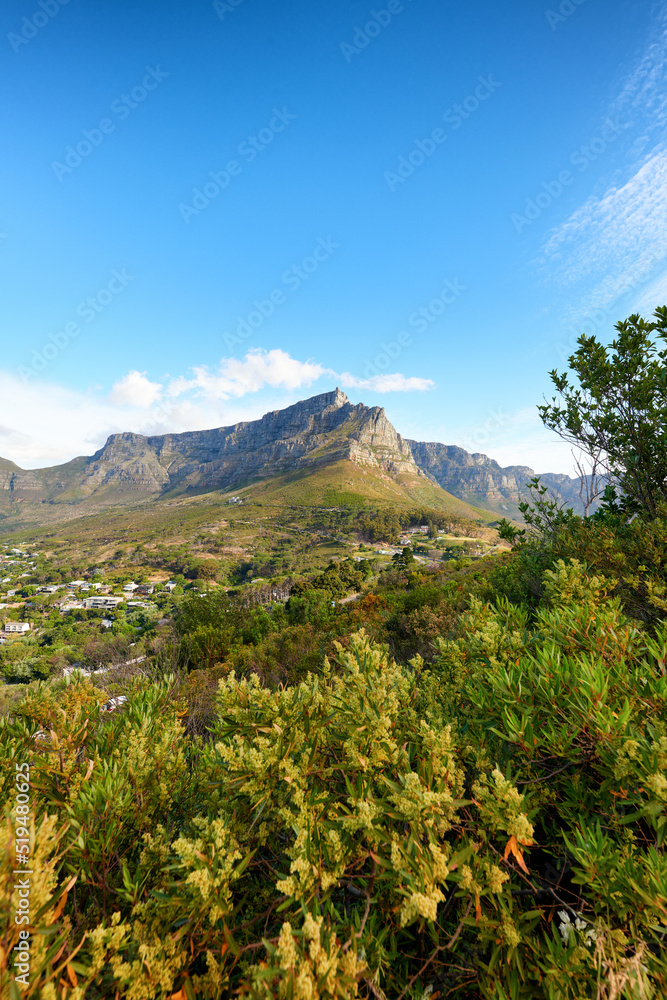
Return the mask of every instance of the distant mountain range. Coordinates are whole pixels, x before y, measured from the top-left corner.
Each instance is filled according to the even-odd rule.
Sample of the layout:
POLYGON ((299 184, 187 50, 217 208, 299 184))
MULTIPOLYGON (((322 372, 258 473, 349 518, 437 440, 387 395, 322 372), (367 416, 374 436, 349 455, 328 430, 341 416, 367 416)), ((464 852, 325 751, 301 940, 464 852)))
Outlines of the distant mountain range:
MULTIPOLYGON (((525 485, 537 475, 531 467, 519 466, 501 467, 497 462, 483 454, 471 454, 459 447, 408 440, 416 464, 434 478, 442 488, 470 504, 490 510, 506 517, 519 517, 518 502, 531 499, 525 485)), ((540 475, 540 482, 561 499, 567 505, 581 513, 582 505, 580 494, 581 480, 563 474, 545 473, 540 475)))
MULTIPOLYGON (((295 473, 304 474, 341 462, 395 490, 418 489, 423 501, 445 506, 445 498, 459 500, 458 507, 471 506, 470 517, 483 512, 518 518, 518 503, 526 497, 525 485, 536 473, 523 465, 503 468, 483 454, 470 454, 459 447, 403 439, 387 419, 383 408, 352 404, 338 388, 254 420, 218 429, 153 436, 125 433, 111 435, 103 447, 91 457, 80 457, 60 466, 28 471, 0 458, 0 516, 33 522, 65 519, 139 501, 186 494, 236 490, 252 484, 295 473)), ((564 475, 544 474, 541 482, 558 492, 567 503, 580 509, 579 480, 564 475)))

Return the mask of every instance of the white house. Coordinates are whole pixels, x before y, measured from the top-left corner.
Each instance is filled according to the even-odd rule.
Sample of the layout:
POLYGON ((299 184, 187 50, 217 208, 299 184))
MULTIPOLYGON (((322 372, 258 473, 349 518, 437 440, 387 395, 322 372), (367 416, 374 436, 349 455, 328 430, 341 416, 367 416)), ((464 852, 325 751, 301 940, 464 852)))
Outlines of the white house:
POLYGON ((18 633, 22 634, 28 632, 31 627, 29 623, 25 622, 6 621, 4 627, 5 633, 18 633))
POLYGON ((122 602, 124 598, 109 596, 94 596, 83 599, 83 607, 87 609, 112 609, 122 602))
POLYGON ((165 584, 164 585, 163 589, 168 592, 170 593, 176 588, 177 584, 172 581, 170 581, 165 584))
POLYGON ((133 593, 137 588, 138 590, 138 585, 133 581, 131 581, 123 586, 123 591, 127 593, 133 593))

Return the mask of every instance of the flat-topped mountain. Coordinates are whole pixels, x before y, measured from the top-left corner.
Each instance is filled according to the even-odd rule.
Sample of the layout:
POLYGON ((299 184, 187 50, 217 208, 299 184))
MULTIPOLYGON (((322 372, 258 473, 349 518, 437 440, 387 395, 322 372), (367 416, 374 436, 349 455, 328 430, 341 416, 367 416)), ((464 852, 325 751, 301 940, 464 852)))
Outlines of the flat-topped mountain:
POLYGON ((416 467, 410 449, 386 418, 383 408, 351 404, 346 395, 337 389, 263 416, 258 420, 216 429, 155 436, 125 433, 111 435, 103 447, 89 458, 77 458, 64 465, 27 472, 8 462, 0 466, 0 488, 16 500, 69 504, 89 499, 116 501, 123 499, 161 494, 171 491, 227 489, 294 470, 347 460, 389 476, 405 473, 427 477, 416 467))
MULTIPOLYGON (((53 505, 81 508, 77 515, 114 505, 184 493, 236 490, 250 484, 288 474, 303 474, 338 463, 350 463, 360 472, 386 484, 425 491, 436 505, 456 497, 475 507, 516 517, 518 501, 525 495, 524 485, 534 474, 532 470, 521 466, 504 469, 484 455, 470 455, 462 449, 437 443, 422 443, 403 439, 388 420, 383 408, 352 404, 344 393, 337 389, 264 415, 261 419, 210 430, 151 436, 129 433, 113 434, 92 457, 80 457, 57 467, 27 471, 0 459, 0 510, 5 514, 21 510, 26 517, 38 505, 45 516, 44 504, 53 505)), ((557 482, 566 499, 574 498, 574 481, 565 476, 543 478, 550 485, 557 482)))

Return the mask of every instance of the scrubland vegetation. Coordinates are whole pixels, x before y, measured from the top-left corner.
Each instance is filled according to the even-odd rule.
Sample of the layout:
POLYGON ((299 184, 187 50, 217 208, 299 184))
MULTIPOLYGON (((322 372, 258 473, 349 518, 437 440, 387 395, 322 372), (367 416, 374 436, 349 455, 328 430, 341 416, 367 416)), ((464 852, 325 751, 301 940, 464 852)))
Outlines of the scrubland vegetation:
MULTIPOLYGON (((631 316, 610 349, 584 337, 571 363, 576 385, 552 373, 561 400, 542 408, 543 419, 599 462, 607 490, 582 519, 538 491, 525 511, 526 527, 501 521, 498 532, 513 547, 481 558, 419 559, 412 544, 381 560, 371 542, 395 543, 406 525, 385 510, 372 517, 352 505, 335 515, 357 546, 305 560, 291 578, 289 600, 273 597, 278 578, 261 589, 227 576, 230 589, 181 574, 181 593, 163 599, 171 621, 161 631, 145 620, 134 639, 147 659, 128 666, 127 649, 106 661, 106 673, 36 678, 3 711, 0 740, 6 821, 2 832, 0 982, 3 995, 65 1000, 169 998, 484 998, 488 1000, 642 1000, 667 996, 667 493, 667 355, 656 346, 667 329, 667 311, 659 310, 654 324, 631 316), (16 849, 15 763, 30 767, 30 986, 14 983, 16 849), (110 712, 109 700, 128 699, 110 712)), ((431 536, 438 537, 436 513, 423 511, 431 536)))

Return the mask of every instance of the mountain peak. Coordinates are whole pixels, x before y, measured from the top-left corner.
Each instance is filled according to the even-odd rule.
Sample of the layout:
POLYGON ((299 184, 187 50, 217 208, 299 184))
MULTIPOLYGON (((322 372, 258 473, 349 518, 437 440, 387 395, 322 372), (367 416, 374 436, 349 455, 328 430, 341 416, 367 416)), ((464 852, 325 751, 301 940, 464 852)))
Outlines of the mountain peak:
POLYGON ((335 399, 337 405, 342 405, 345 403, 349 402, 349 400, 345 393, 336 386, 334 393, 335 399))
POLYGON ((296 405, 302 405, 307 406, 310 410, 336 408, 349 404, 349 397, 337 387, 332 391, 316 395, 296 405))

